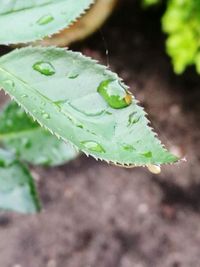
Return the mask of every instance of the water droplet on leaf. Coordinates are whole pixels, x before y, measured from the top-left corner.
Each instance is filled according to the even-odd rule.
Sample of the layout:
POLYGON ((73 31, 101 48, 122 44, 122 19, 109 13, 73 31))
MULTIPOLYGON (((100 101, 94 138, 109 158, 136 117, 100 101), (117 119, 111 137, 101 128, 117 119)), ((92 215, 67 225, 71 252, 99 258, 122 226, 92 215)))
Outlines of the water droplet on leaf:
POLYGON ((147 165, 148 170, 152 173, 154 174, 158 174, 162 171, 161 170, 160 166, 156 165, 147 165))
POLYGON ((95 152, 101 153, 105 153, 105 151, 103 147, 101 145, 94 141, 84 141, 80 143, 85 147, 83 148, 86 148, 88 150, 95 152))
POLYGON ((38 61, 40 62, 36 62, 33 66, 33 68, 34 70, 39 72, 44 75, 49 76, 54 75, 55 73, 55 69, 51 63, 43 61, 38 61))
POLYGON ((48 113, 44 112, 43 111, 42 115, 44 119, 50 119, 50 115, 48 113))
POLYGON ((21 95, 22 98, 26 98, 29 97, 25 94, 21 95))
POLYGON ((129 93, 121 86, 117 80, 106 80, 102 82, 101 82, 97 89, 97 90, 99 93, 109 105, 111 107, 115 109, 119 109, 124 108, 128 106, 132 103, 132 95, 129 93))
POLYGON ((128 126, 130 126, 136 123, 140 120, 140 116, 136 116, 137 114, 137 112, 134 112, 130 114, 129 117, 128 122, 128 126))
POLYGON ((53 21, 54 19, 54 17, 52 15, 48 14, 43 16, 37 21, 38 26, 39 25, 44 25, 49 23, 53 21))

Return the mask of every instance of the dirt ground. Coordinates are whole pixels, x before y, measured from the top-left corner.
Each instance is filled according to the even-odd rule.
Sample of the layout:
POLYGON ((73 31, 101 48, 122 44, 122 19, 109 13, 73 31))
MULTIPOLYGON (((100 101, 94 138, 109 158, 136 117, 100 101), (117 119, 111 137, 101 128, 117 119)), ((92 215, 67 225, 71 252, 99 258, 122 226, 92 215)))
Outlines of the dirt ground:
MULTIPOLYGON (((143 12, 134 0, 123 0, 121 6, 102 29, 88 40, 73 47, 106 63, 107 59, 105 51, 107 46, 109 53, 108 57, 111 68, 121 75, 149 114, 152 124, 167 147, 179 154, 186 156, 187 160, 174 166, 166 166, 162 168, 162 173, 156 177, 143 168, 125 169, 108 165, 83 156, 71 163, 58 168, 34 168, 33 173, 38 181, 38 185, 44 209, 41 214, 31 216, 0 212, 0 267, 200 267, 200 137, 200 105, 200 77, 196 75, 193 68, 189 69, 184 76, 177 77, 173 74, 170 62, 164 51, 164 37, 161 32, 159 19, 162 11, 156 8, 143 12)), ((4 97, 1 93, 1 103, 4 97)))

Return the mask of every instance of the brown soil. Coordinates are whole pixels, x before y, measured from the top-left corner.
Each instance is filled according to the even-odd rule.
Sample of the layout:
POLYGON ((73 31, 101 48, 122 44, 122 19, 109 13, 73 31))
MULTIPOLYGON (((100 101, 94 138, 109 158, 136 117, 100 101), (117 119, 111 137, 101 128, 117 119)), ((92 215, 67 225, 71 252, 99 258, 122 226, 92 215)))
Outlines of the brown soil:
POLYGON ((123 0, 122 6, 115 13, 102 30, 87 41, 74 48, 82 50, 86 54, 96 57, 106 63, 105 48, 105 41, 108 48, 111 68, 119 73, 131 87, 132 91, 146 109, 154 127, 165 144, 172 150, 187 156, 187 161, 173 166, 165 166, 159 176, 152 175, 144 168, 124 169, 108 165, 83 156, 71 163, 59 168, 33 168, 33 174, 38 180, 38 186, 44 207, 42 214, 32 216, 0 213, 0 267, 140 267, 200 267, 200 261, 200 161, 200 127, 199 123, 200 117, 200 79, 192 68, 182 76, 178 77, 173 74, 169 58, 164 53, 164 37, 161 33, 159 19, 162 12, 156 8, 146 11, 141 11, 138 4, 131 0, 123 0))

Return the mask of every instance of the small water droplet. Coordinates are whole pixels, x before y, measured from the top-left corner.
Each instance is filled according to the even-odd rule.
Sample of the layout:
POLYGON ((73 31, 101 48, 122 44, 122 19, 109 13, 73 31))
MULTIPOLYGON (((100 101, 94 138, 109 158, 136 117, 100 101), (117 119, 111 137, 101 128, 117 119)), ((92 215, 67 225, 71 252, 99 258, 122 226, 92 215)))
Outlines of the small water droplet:
POLYGON ((44 119, 50 119, 50 115, 47 113, 46 112, 42 112, 42 115, 44 119))
POLYGON ((71 79, 76 79, 79 75, 80 74, 76 72, 72 72, 68 74, 68 78, 71 79))
POLYGON ((31 147, 31 143, 30 139, 26 138, 23 138, 22 141, 22 145, 26 148, 30 148, 31 147))
POLYGON ((14 81, 10 80, 6 80, 5 79, 4 84, 11 87, 14 87, 15 85, 14 81))
POLYGON ((84 141, 80 143, 85 147, 83 148, 85 148, 93 152, 104 153, 105 153, 105 151, 103 147, 98 143, 94 141, 84 141))
POLYGON ((33 66, 33 69, 36 71, 41 72, 39 73, 43 74, 47 76, 51 76, 54 75, 56 71, 55 70, 54 66, 51 63, 43 61, 38 61, 40 62, 36 62, 33 66))
POLYGON ((132 95, 125 90, 117 80, 106 80, 102 82, 101 82, 97 89, 97 90, 99 93, 109 105, 109 106, 113 108, 118 109, 124 108, 128 106, 132 103, 132 95))
POLYGON ((158 174, 162 171, 161 170, 160 166, 156 165, 147 165, 148 170, 152 173, 154 174, 158 174))
POLYGON ((53 21, 54 19, 54 17, 52 15, 48 14, 43 16, 37 21, 38 26, 39 25, 44 25, 49 23, 53 21))
POLYGON ((23 98, 27 98, 29 96, 25 94, 22 94, 21 97, 23 98))
POLYGON ((129 151, 130 151, 130 152, 135 150, 135 149, 132 145, 126 144, 124 144, 123 147, 124 150, 129 151))
POLYGON ((134 112, 130 114, 129 117, 128 122, 128 126, 130 126, 136 123, 140 120, 140 116, 137 116, 137 112, 134 112))
POLYGON ((68 100, 66 99, 62 100, 58 100, 53 102, 55 105, 59 107, 66 103, 68 100))
POLYGON ((145 152, 140 154, 147 158, 152 158, 152 152, 150 151, 145 152))

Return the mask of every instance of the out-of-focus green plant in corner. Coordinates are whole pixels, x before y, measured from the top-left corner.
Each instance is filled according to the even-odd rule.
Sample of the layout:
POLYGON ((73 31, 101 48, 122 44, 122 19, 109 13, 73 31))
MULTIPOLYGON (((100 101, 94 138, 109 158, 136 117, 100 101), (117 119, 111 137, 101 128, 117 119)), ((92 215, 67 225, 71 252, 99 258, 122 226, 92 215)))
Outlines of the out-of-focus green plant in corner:
MULTIPOLYGON (((167 7, 162 19, 162 27, 163 31, 167 34, 166 45, 166 50, 168 54, 172 60, 174 70, 176 74, 182 74, 189 65, 195 65, 197 71, 200 75, 200 10, 200 0, 167 0, 167 7)), ((156 0, 143 0, 143 4, 147 6, 161 2, 156 0)))

